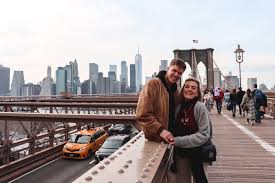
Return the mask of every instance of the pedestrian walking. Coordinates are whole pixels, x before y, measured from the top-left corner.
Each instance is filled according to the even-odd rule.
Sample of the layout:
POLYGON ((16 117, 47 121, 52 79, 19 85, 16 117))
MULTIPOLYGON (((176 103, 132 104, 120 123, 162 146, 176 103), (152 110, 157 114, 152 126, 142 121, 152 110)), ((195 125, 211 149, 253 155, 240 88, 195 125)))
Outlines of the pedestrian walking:
POLYGON ((245 94, 245 90, 244 92, 240 86, 239 89, 237 93, 238 98, 238 102, 239 114, 241 116, 243 116, 244 113, 242 113, 242 108, 240 104, 242 103, 243 97, 245 94))
POLYGON ((216 106, 218 114, 221 114, 222 102, 223 93, 222 93, 220 88, 216 87, 214 90, 214 98, 216 102, 216 106))
POLYGON ((232 108, 232 116, 235 117, 236 111, 236 106, 238 103, 238 98, 235 87, 232 91, 232 93, 230 95, 230 101, 232 108))
POLYGON ((228 104, 230 100, 230 94, 229 90, 226 90, 224 94, 224 106, 226 107, 228 104))
POLYGON ((204 103, 209 113, 210 113, 214 102, 213 96, 209 90, 208 93, 205 94, 203 98, 204 103))
POLYGON ((248 124, 254 125, 255 121, 255 112, 256 114, 255 109, 254 98, 250 89, 247 89, 246 94, 244 95, 240 106, 244 109, 243 110, 247 112, 246 117, 247 121, 247 125, 248 124))
POLYGON ((255 122, 260 124, 261 122, 261 117, 265 112, 265 107, 267 104, 267 98, 265 94, 263 94, 263 92, 259 89, 257 88, 257 84, 254 84, 254 90, 252 92, 253 98, 254 96, 255 108, 255 122))

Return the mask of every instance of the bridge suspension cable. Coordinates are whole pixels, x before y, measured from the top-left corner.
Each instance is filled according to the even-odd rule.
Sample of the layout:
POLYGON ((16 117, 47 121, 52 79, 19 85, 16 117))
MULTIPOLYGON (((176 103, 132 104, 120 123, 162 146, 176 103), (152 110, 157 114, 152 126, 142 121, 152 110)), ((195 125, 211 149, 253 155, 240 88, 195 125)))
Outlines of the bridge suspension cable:
POLYGON ((211 57, 214 63, 214 64, 218 70, 221 74, 224 80, 229 86, 230 88, 234 88, 231 82, 228 81, 225 76, 220 69, 213 57, 211 53, 210 55, 211 57))
MULTIPOLYGON (((196 68, 197 72, 198 79, 200 83, 200 88, 202 88, 202 83, 200 74, 198 70, 198 67, 197 70, 196 68)), ((196 77, 196 79, 197 79, 197 78, 196 77)))
POLYGON ((199 80, 200 84, 200 88, 202 88, 202 83, 200 75, 198 68, 198 66, 195 53, 194 51, 193 56, 194 60, 194 64, 191 66, 196 68, 191 68, 193 69, 191 70, 196 69, 196 73, 195 76, 192 77, 195 77, 195 79, 199 80))

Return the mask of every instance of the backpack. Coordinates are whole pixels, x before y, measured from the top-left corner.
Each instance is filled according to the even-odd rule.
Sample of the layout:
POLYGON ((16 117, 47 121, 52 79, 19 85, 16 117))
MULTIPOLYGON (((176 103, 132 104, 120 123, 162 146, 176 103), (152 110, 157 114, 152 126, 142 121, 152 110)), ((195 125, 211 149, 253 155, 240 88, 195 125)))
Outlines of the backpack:
POLYGON ((264 101, 264 96, 262 95, 264 95, 261 90, 257 89, 255 91, 255 102, 261 105, 264 101))

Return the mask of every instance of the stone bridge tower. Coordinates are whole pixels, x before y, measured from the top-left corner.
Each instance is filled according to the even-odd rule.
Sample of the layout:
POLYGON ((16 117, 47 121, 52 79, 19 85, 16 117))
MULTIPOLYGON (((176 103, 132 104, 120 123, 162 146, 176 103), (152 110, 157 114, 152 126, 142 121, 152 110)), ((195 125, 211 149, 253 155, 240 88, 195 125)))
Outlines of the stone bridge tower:
POLYGON ((213 89, 214 87, 214 81, 213 62, 213 53, 214 49, 212 48, 208 48, 206 49, 198 49, 182 50, 178 50, 178 49, 173 51, 174 53, 174 58, 179 58, 186 62, 190 65, 192 71, 192 75, 194 78, 198 78, 197 72, 198 73, 197 69, 197 65, 201 62, 205 65, 206 69, 207 81, 207 88, 209 89, 213 89))

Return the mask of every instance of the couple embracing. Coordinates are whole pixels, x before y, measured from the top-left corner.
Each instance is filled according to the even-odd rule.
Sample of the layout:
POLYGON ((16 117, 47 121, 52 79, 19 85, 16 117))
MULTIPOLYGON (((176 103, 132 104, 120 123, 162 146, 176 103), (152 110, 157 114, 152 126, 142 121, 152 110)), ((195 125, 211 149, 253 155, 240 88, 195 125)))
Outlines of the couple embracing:
POLYGON ((174 166, 173 170, 176 180, 170 180, 168 175, 168 182, 182 182, 191 183, 193 179, 197 183, 203 183, 207 182, 207 168, 209 163, 203 161, 200 152, 200 147, 208 141, 211 137, 211 124, 207 109, 201 101, 201 93, 200 84, 197 80, 190 78, 185 81, 182 89, 178 92, 177 83, 186 68, 185 63, 180 59, 176 58, 171 61, 167 71, 160 71, 156 77, 147 82, 140 94, 138 103, 136 117, 137 121, 144 133, 146 139, 159 142, 164 141, 167 143, 174 145, 174 166))

